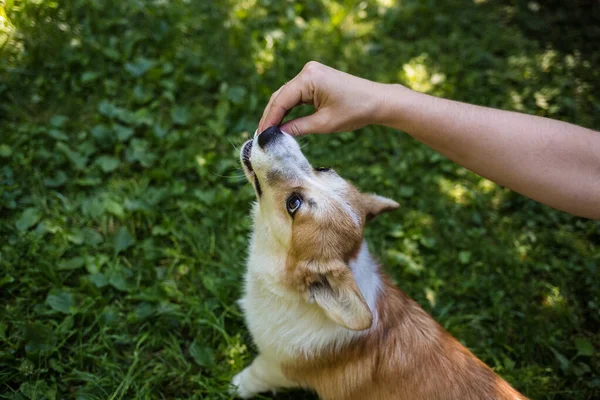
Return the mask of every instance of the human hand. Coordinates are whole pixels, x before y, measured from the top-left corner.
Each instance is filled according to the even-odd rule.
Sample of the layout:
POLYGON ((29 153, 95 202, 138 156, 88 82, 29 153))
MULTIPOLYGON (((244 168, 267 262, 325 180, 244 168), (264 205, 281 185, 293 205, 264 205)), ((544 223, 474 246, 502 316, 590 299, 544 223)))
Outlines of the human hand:
POLYGON ((286 122, 280 129, 295 136, 313 133, 328 133, 342 131, 351 131, 372 123, 378 123, 386 97, 386 85, 360 78, 334 69, 314 61, 307 63, 298 75, 274 93, 264 111, 258 127, 259 133, 271 126, 280 124, 285 116, 291 109, 300 104, 312 104, 316 110, 313 114, 286 122))

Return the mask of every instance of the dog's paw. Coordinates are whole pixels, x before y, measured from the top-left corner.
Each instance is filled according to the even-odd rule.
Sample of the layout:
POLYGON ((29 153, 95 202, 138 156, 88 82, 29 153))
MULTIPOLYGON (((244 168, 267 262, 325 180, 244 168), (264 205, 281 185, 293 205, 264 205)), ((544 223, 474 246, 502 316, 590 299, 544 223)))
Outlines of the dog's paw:
POLYGON ((260 389, 248 378, 248 369, 246 368, 241 372, 234 376, 231 382, 231 386, 230 393, 238 397, 243 399, 247 399, 252 397, 259 393, 260 389))

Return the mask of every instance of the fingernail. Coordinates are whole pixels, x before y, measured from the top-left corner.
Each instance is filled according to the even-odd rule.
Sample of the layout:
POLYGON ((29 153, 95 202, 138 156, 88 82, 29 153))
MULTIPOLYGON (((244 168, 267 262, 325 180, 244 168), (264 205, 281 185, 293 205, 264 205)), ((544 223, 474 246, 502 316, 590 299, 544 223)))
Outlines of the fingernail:
POLYGON ((254 137, 258 136, 258 129, 256 129, 254 135, 254 137))

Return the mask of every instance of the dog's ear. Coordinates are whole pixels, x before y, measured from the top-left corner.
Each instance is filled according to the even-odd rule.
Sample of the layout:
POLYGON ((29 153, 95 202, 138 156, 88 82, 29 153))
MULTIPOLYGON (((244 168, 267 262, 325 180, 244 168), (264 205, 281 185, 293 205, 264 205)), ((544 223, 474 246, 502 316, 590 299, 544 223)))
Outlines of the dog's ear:
POLYGON ((326 272, 319 274, 317 278, 309 287, 309 298, 322 308, 326 315, 332 320, 338 324, 352 330, 363 330, 369 328, 372 324, 373 316, 365 300, 357 286, 349 267, 341 261, 337 261, 328 267, 326 272))
POLYGON ((363 194, 362 199, 364 206, 366 210, 366 220, 369 221, 378 215, 384 212, 392 211, 396 209, 400 206, 397 202, 391 199, 381 196, 374 194, 363 194))

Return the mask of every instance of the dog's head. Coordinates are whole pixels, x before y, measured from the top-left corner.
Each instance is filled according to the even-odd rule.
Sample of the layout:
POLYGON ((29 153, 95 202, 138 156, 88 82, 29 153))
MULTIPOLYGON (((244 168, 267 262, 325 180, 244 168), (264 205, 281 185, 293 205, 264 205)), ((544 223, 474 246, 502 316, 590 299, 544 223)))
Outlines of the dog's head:
POLYGON ((296 139, 275 127, 271 127, 244 144, 240 155, 245 175, 254 187, 258 201, 255 210, 255 230, 265 232, 272 243, 286 258, 284 271, 279 271, 282 282, 300 293, 306 300, 317 303, 329 318, 341 325, 354 330, 362 330, 371 326, 372 320, 371 312, 358 288, 348 264, 357 254, 361 245, 365 222, 383 212, 396 209, 399 205, 394 201, 377 195, 360 193, 355 187, 329 168, 313 168, 302 153, 296 139))

